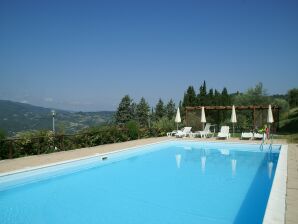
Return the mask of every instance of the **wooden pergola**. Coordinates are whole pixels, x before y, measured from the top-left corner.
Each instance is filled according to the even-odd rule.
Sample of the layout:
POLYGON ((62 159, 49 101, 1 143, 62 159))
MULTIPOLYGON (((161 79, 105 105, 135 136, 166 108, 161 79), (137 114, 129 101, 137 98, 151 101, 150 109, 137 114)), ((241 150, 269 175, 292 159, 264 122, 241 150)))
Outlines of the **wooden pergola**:
MULTIPOLYGON (((204 107, 205 111, 208 110, 232 110, 232 106, 194 106, 195 107, 186 107, 185 110, 186 114, 185 120, 186 118, 186 123, 187 127, 189 123, 188 117, 188 113, 192 111, 195 111, 200 110, 204 107)), ((252 113, 253 127, 256 127, 256 111, 262 110, 268 110, 269 106, 235 106, 235 110, 250 110, 252 113)), ((274 123, 278 125, 276 127, 278 130, 279 124, 279 112, 280 108, 277 106, 273 106, 271 107, 274 119, 274 123)))

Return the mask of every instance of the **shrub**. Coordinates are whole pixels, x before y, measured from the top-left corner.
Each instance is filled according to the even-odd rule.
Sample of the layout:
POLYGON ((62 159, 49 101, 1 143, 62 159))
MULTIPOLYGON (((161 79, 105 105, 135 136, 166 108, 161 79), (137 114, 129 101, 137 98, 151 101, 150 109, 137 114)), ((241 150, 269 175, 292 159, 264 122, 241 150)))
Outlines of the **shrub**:
POLYGON ((4 140, 6 137, 6 135, 4 131, 0 129, 0 140, 4 140))
POLYGON ((126 127, 128 130, 128 135, 131 140, 134 140, 139 138, 139 126, 137 122, 133 120, 130 121, 126 123, 126 127))
POLYGON ((122 142, 134 139, 165 135, 165 132, 173 130, 174 122, 166 119, 160 119, 156 126, 149 129, 145 128, 139 129, 139 124, 135 121, 128 121, 123 129, 117 126, 105 126, 89 128, 75 135, 56 135, 50 131, 26 132, 22 133, 15 139, 0 139, 0 159, 15 158, 30 155, 35 155, 39 154, 65 150, 70 150, 78 148, 90 147, 105 144, 118 142, 122 142))
POLYGON ((153 131, 155 134, 156 135, 157 133, 157 136, 165 136, 167 132, 173 131, 173 130, 177 128, 175 128, 175 124, 174 120, 170 119, 166 118, 168 117, 164 117, 153 123, 153 131))

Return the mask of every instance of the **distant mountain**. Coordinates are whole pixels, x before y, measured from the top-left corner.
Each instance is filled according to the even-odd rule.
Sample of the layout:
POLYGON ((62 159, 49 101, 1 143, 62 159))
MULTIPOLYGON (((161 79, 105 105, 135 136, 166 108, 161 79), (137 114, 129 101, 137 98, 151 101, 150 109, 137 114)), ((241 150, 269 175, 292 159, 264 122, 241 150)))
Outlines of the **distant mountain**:
MULTIPOLYGON (((4 130, 9 136, 13 136, 19 132, 25 131, 42 130, 52 130, 52 109, 35 106, 28 104, 21 103, 4 100, 0 100, 0 129, 4 130)), ((73 112, 62 110, 56 110, 55 122, 56 130, 59 131, 63 131, 66 133, 74 133, 85 128, 111 122, 113 118, 114 112, 110 111, 90 112, 73 112)))

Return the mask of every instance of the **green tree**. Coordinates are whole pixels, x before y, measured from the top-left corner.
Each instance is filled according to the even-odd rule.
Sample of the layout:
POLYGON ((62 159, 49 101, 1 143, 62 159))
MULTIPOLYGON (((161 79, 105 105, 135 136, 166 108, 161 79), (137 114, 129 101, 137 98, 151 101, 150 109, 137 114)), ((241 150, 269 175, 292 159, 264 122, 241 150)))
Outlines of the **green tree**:
POLYGON ((282 113, 284 112, 288 112, 289 110, 289 105, 288 101, 284 100, 286 99, 277 98, 275 99, 274 99, 272 103, 274 105, 278 105, 276 106, 280 107, 282 113))
POLYGON ((148 104, 144 98, 145 97, 142 97, 139 103, 138 105, 137 103, 136 110, 136 116, 139 123, 142 127, 144 127, 148 125, 149 111, 150 108, 148 104))
POLYGON ((288 101, 291 108, 298 107, 298 88, 293 88, 295 89, 290 89, 287 94, 288 101))
POLYGON ((221 105, 221 96, 220 92, 216 89, 215 88, 214 97, 214 105, 218 106, 221 105))
POLYGON ((6 134, 4 130, 0 129, 0 140, 4 140, 6 138, 6 134))
POLYGON ((136 118, 137 104, 136 103, 132 101, 131 106, 131 114, 132 120, 135 120, 136 118))
POLYGON ((150 120, 150 122, 154 122, 156 119, 154 108, 152 106, 151 111, 151 112, 149 116, 150 120))
POLYGON ((231 100, 226 87, 224 87, 221 94, 221 105, 226 106, 231 104, 231 100))
POLYGON ((197 104, 197 99, 195 91, 193 86, 189 86, 185 94, 184 95, 182 106, 185 108, 187 106, 196 106, 197 104))
POLYGON ((209 106, 215 105, 214 93, 212 87, 209 91, 208 95, 207 96, 207 100, 206 105, 211 105, 209 106))
POLYGON ((156 120, 158 120, 162 118, 164 115, 165 117, 165 109, 163 101, 160 99, 159 100, 156 106, 155 111, 155 116, 156 120))
POLYGON ((207 101, 207 90, 206 83, 204 80, 203 85, 200 86, 199 93, 197 97, 197 101, 199 105, 203 106, 206 105, 207 101))
POLYGON ((129 95, 125 95, 122 99, 118 107, 116 112, 115 119, 117 124, 124 124, 129 121, 133 119, 134 111, 133 104, 132 104, 133 102, 129 95))
POLYGON ((245 106, 252 105, 268 105, 271 101, 269 97, 267 95, 266 91, 263 87, 263 83, 259 83, 253 88, 248 89, 245 93, 237 95, 234 98, 234 104, 237 105, 247 105, 245 106))
POLYGON ((170 118, 170 120, 174 118, 176 111, 175 104, 172 99, 171 99, 166 106, 166 113, 169 120, 170 118))

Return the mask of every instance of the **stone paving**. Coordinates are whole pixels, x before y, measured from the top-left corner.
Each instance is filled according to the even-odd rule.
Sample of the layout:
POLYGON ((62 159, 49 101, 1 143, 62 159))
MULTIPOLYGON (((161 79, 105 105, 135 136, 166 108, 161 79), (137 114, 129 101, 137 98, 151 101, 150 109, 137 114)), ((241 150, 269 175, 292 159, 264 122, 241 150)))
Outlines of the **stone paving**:
POLYGON ((298 145, 296 144, 290 144, 288 150, 288 176, 287 185, 286 206, 286 224, 297 224, 298 222, 298 145))

